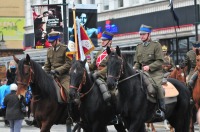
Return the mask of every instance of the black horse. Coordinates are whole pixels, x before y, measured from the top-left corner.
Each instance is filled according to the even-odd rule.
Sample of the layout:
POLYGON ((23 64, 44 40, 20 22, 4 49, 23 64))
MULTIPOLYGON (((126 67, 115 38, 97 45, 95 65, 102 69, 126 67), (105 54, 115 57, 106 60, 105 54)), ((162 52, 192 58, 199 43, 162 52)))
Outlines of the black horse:
MULTIPOLYGON (((42 69, 41 65, 30 59, 30 57, 27 53, 26 58, 20 60, 14 56, 14 60, 17 62, 18 66, 16 72, 16 81, 18 85, 17 95, 18 94, 24 95, 24 94, 27 90, 27 86, 31 85, 30 86, 32 90, 31 110, 33 114, 35 120, 36 120, 41 132, 50 132, 52 125, 57 124, 66 124, 66 121, 69 116, 68 111, 68 105, 64 103, 62 104, 58 103, 55 85, 54 84, 53 77, 49 75, 42 69)), ((79 117, 77 117, 78 121, 79 117)))
MULTIPOLYGON (((80 105, 80 114, 83 121, 85 125, 84 129, 88 132, 107 132, 107 128, 106 127, 108 123, 112 120, 116 113, 115 108, 112 106, 108 106, 105 101, 104 101, 101 93, 100 90, 97 85, 92 79, 92 78, 87 72, 85 68, 85 66, 86 60, 82 61, 78 60, 73 60, 72 65, 70 71, 70 90, 69 94, 72 101, 78 102, 79 98, 81 102, 80 105)), ((115 125, 115 128, 120 132, 125 132, 125 129, 122 123, 120 123, 115 125)))
MULTIPOLYGON (((125 125, 130 132, 145 132, 145 122, 147 122, 151 119, 154 112, 157 106, 156 104, 151 102, 147 100, 146 93, 146 87, 144 83, 142 83, 140 74, 139 74, 130 66, 122 55, 120 50, 117 45, 115 52, 110 50, 110 48, 107 48, 108 57, 107 70, 107 80, 108 88, 112 89, 117 86, 118 90, 118 108, 120 111, 125 125)), ((189 90, 184 84, 179 81, 175 79, 168 79, 168 81, 172 83, 177 89, 179 91, 179 95, 177 97, 177 102, 170 104, 166 104, 166 118, 169 122, 175 129, 175 131, 180 132, 188 132, 189 128, 190 110, 190 95, 189 90)))

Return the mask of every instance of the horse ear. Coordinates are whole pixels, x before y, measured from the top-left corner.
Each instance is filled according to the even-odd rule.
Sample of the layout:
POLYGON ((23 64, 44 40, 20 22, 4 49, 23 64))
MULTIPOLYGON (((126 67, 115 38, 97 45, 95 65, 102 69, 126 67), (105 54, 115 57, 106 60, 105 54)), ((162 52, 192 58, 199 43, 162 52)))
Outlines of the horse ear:
POLYGON ((111 52, 110 47, 107 47, 106 49, 108 56, 111 52))
POLYGON ((116 47, 116 53, 119 55, 117 56, 121 56, 121 52, 119 46, 116 47))
POLYGON ((196 55, 199 55, 200 53, 199 49, 196 49, 196 55))
POLYGON ((72 65, 76 60, 76 58, 74 56, 72 59, 72 65))
POLYGON ((14 54, 13 57, 14 61, 18 64, 19 60, 14 54))
POLYGON ((29 62, 30 62, 30 57, 28 53, 26 56, 26 61, 29 62))
POLYGON ((85 65, 87 61, 87 60, 86 58, 83 62, 84 66, 85 66, 85 65))

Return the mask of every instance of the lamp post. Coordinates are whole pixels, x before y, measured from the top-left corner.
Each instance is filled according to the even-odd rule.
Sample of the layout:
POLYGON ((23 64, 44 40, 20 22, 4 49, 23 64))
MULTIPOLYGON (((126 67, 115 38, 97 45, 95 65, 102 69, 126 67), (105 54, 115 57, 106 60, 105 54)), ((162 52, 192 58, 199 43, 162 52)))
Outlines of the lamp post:
POLYGON ((194 0, 195 12, 195 37, 197 42, 198 40, 198 17, 199 19, 198 14, 199 14, 198 11, 197 4, 197 0, 194 0))
POLYGON ((3 32, 1 30, 0 33, 2 33, 2 38, 0 42, 0 49, 2 49, 6 48, 5 45, 5 41, 3 36, 3 32))

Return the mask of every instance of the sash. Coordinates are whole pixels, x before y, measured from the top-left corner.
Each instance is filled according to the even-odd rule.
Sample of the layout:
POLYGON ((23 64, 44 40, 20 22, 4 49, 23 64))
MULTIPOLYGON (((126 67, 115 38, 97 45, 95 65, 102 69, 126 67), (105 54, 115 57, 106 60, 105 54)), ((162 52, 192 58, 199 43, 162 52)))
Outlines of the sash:
POLYGON ((98 57, 96 61, 96 66, 99 67, 100 63, 106 58, 108 54, 107 55, 106 49, 105 51, 101 53, 98 57))

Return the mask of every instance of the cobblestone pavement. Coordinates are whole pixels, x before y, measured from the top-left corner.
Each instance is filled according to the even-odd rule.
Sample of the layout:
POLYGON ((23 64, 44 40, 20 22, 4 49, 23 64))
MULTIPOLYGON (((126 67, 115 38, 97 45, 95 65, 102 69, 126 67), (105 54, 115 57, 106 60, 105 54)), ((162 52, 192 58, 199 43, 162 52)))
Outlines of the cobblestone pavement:
MULTIPOLYGON (((37 128, 33 126, 28 126, 25 122, 24 120, 23 123, 22 127, 21 132, 39 132, 39 128, 37 128)), ((64 125, 54 125, 51 130, 51 132, 66 132, 66 126, 64 125)), ((156 131, 159 132, 170 132, 170 131, 165 129, 163 124, 162 122, 160 123, 155 123, 154 126, 156 127, 156 131)), ((9 127, 5 126, 4 127, 4 122, 0 121, 0 132, 10 132, 9 129, 9 127)), ((109 132, 116 132, 116 131, 113 126, 108 126, 108 128, 109 132)), ((195 132, 199 132, 199 130, 198 130, 199 128, 196 124, 195 127, 195 132)), ((147 131, 150 132, 152 131, 147 131)))

